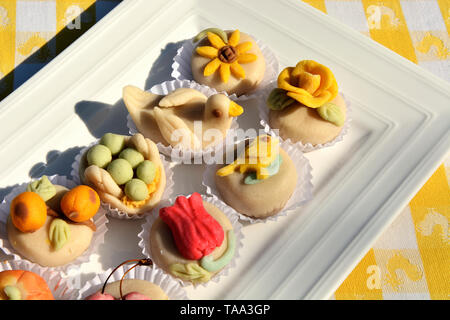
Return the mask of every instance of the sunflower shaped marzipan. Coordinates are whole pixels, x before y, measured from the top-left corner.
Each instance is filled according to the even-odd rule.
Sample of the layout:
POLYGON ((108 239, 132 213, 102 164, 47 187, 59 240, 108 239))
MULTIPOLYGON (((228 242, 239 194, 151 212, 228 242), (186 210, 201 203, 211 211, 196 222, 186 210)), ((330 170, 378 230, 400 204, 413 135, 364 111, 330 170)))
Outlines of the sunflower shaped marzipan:
POLYGON ((237 78, 245 79, 245 72, 241 64, 249 63, 257 60, 257 56, 251 53, 247 53, 252 47, 252 42, 248 41, 247 42, 239 43, 240 37, 240 30, 235 30, 229 38, 227 43, 224 42, 220 36, 212 32, 207 32, 207 36, 211 46, 200 46, 196 48, 196 52, 201 56, 212 60, 205 66, 203 73, 205 77, 213 75, 218 69, 222 83, 227 83, 231 74, 237 78))

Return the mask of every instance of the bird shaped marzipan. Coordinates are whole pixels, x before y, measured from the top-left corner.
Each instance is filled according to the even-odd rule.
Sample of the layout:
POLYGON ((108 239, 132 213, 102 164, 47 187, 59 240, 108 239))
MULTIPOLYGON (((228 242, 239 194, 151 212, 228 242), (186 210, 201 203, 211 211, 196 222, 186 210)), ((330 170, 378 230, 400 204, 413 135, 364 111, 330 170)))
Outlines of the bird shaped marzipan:
POLYGON ((232 118, 243 114, 243 108, 223 94, 215 94, 209 97, 197 90, 189 88, 179 88, 164 96, 145 91, 133 86, 126 86, 123 90, 123 100, 139 132, 154 141, 163 143, 164 145, 179 146, 184 149, 200 150, 220 142, 225 136, 232 123, 232 118))

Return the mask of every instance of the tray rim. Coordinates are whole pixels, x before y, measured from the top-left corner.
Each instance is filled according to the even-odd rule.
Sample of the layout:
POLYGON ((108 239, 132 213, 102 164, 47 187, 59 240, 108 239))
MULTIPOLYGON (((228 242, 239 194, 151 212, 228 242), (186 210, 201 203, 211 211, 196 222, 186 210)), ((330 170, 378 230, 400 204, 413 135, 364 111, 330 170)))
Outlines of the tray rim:
MULTIPOLYGON (((450 137, 443 136, 437 143, 429 154, 418 165, 415 170, 402 184, 397 190, 401 190, 392 196, 400 199, 393 210, 396 214, 391 214, 376 231, 371 228, 367 227, 361 230, 350 244, 341 254, 338 260, 333 264, 326 271, 304 297, 306 299, 320 299, 331 296, 341 283, 360 261, 375 241, 389 226, 398 216, 403 208, 406 207, 414 196, 421 188, 446 157, 450 154, 450 149, 449 145, 450 137), (359 239, 364 238, 364 231, 372 234, 365 242, 364 249, 355 247, 359 239), (342 259, 353 260, 353 263, 343 267, 342 259), (433 154, 438 153, 440 148, 440 155, 432 159, 433 154), (414 180, 414 175, 417 181, 411 186, 411 180, 414 180), (334 285, 326 284, 328 282, 334 282, 334 285), (330 280, 334 277, 335 281, 330 280)), ((300 12, 299 7, 318 19, 327 19, 332 22, 323 25, 330 29, 332 27, 341 30, 345 36, 351 39, 357 39, 363 45, 369 48, 373 47, 376 53, 387 62, 401 66, 403 70, 417 77, 427 78, 427 80, 432 82, 440 92, 450 97, 450 83, 444 80, 414 63, 366 36, 360 33, 336 19, 300 1, 288 0, 280 0, 300 12)), ((407 101, 416 107, 416 103, 399 92, 389 88, 393 92, 399 95, 401 99, 407 101)), ((426 114, 426 123, 433 117, 427 110, 420 109, 420 111, 426 114)), ((379 214, 370 219, 369 224, 374 220, 380 220, 381 216, 379 214)), ((387 91, 384 85, 383 90, 387 91)), ((372 83, 377 81, 371 80, 372 83)), ((307 259, 306 255, 303 259, 307 259)))

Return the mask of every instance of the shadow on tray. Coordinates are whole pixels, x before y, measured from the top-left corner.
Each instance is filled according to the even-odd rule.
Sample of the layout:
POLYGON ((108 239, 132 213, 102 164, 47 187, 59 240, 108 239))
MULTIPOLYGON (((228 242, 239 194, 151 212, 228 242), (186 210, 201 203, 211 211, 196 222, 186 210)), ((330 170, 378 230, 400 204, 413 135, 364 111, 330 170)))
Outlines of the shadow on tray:
POLYGON ((127 119, 128 112, 124 104, 122 99, 112 105, 94 101, 80 101, 75 106, 75 112, 85 124, 91 135, 97 138, 101 138, 105 133, 110 132, 121 134, 128 134, 127 119))
POLYGON ((148 90, 153 86, 162 82, 173 79, 171 75, 172 71, 173 58, 177 53, 177 51, 185 40, 174 43, 169 43, 161 50, 160 54, 153 64, 150 70, 147 78, 145 84, 145 89, 148 90))
MULTIPOLYGON (((128 134, 127 121, 128 112, 121 98, 113 105, 107 104, 97 101, 80 101, 75 106, 75 112, 85 124, 90 133, 97 138, 101 138, 105 133, 110 132, 121 134, 128 134)), ((144 89, 149 89, 153 86, 160 83, 171 79, 172 66, 172 60, 183 41, 173 43, 169 43, 161 50, 160 54, 153 64, 150 70, 144 85, 144 89)))

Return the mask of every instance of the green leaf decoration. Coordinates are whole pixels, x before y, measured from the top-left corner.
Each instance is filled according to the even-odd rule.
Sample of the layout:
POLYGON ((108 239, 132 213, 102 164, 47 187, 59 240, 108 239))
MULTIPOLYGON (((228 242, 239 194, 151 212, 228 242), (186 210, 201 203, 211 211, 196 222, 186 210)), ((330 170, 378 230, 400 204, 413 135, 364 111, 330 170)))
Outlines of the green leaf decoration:
POLYGON ((233 230, 229 230, 227 233, 227 248, 221 257, 214 261, 212 255, 204 256, 200 261, 201 266, 205 269, 210 272, 215 272, 223 268, 230 262, 234 255, 236 243, 235 235, 233 230))
POLYGON ((316 109, 321 118, 334 124, 339 127, 344 125, 345 120, 345 116, 341 109, 335 104, 330 102, 329 102, 325 104, 316 109))
MULTIPOLYGON (((267 168, 267 172, 268 172, 270 176, 277 174, 281 166, 282 162, 282 158, 280 154, 278 154, 278 155, 275 159, 267 168)), ((256 172, 251 172, 246 176, 244 180, 244 184, 255 184, 264 181, 264 179, 257 179, 257 177, 256 172)))
POLYGON ((57 251, 63 247, 69 239, 70 235, 70 230, 68 225, 64 220, 60 219, 55 219, 51 222, 49 230, 49 238, 55 251, 57 251))
POLYGON ((184 280, 195 282, 205 282, 209 281, 211 277, 211 273, 202 268, 201 266, 196 263, 191 263, 185 264, 177 263, 169 266, 169 269, 172 274, 184 280))
POLYGON ((47 201, 53 197, 56 193, 56 189, 54 185, 49 181, 48 177, 44 175, 40 180, 37 180, 32 182, 28 185, 26 190, 29 191, 37 193, 44 201, 47 201))
POLYGON ((226 44, 228 41, 228 37, 226 33, 222 30, 218 28, 209 28, 205 29, 196 35, 193 40, 194 43, 199 41, 206 36, 208 32, 211 32, 217 34, 226 44))
POLYGON ((6 285, 3 290, 6 295, 9 299, 10 300, 21 300, 22 298, 20 289, 15 286, 11 285, 6 285))
POLYGON ((296 101, 287 95, 287 91, 284 90, 279 88, 276 88, 272 90, 267 99, 267 104, 270 109, 275 110, 282 110, 288 106, 295 102, 296 101))

